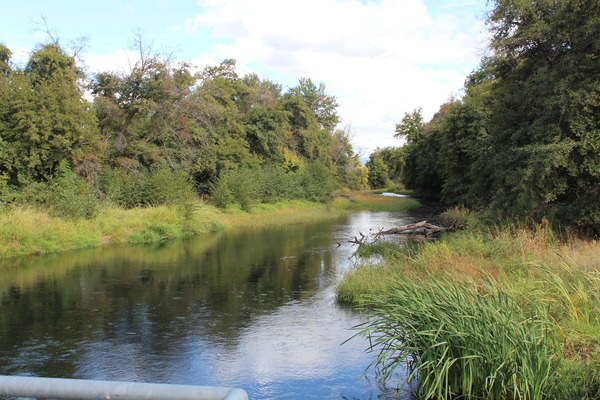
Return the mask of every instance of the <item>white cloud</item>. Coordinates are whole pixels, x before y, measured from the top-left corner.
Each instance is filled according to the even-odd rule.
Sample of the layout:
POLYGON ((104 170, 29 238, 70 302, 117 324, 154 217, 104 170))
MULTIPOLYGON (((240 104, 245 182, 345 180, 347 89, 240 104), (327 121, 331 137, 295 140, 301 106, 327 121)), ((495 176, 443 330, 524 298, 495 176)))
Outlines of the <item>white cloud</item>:
POLYGON ((191 34, 207 31, 222 44, 213 47, 210 56, 214 61, 234 57, 242 69, 249 64, 262 66, 264 75, 288 76, 289 82, 280 83, 294 85, 301 76, 326 83, 328 92, 337 97, 343 120, 352 123, 355 133, 354 146, 369 153, 376 146, 392 145, 398 143, 393 137, 395 123, 400 122, 404 113, 422 106, 426 118, 430 118, 441 104, 461 88, 466 76, 478 63, 483 45, 482 22, 476 19, 484 13, 482 8, 472 7, 471 15, 465 15, 463 7, 459 16, 451 13, 466 3, 449 0, 437 8, 434 16, 421 0, 398 1, 388 0, 361 2, 354 0, 314 0, 292 1, 270 0, 198 0, 202 12, 186 21, 178 28, 191 34))

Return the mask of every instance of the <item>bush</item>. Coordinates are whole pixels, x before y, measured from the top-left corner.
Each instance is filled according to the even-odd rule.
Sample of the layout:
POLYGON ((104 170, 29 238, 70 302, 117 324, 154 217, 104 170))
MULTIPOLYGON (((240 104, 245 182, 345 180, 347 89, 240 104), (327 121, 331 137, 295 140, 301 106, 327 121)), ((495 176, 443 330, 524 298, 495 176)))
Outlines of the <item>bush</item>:
POLYGON ((167 168, 163 169, 157 168, 147 172, 128 173, 122 170, 110 169, 105 172, 102 181, 102 187, 107 199, 117 205, 127 209, 136 207, 166 205, 173 205, 180 206, 187 210, 193 206, 196 195, 193 185, 186 171, 174 171, 167 168))
POLYGON ((249 210, 250 206, 259 202, 261 197, 261 187, 264 183, 260 178, 260 173, 256 170, 247 168, 243 168, 238 170, 233 170, 222 173, 212 189, 212 199, 217 207, 224 208, 230 205, 238 204, 244 210, 249 210))
POLYGON ((335 188, 335 183, 331 171, 321 162, 316 161, 309 164, 300 174, 300 186, 302 190, 301 197, 307 200, 318 202, 325 202, 329 201, 333 198, 332 194, 335 188))
POLYGON ((470 210, 461 206, 457 206, 459 207, 454 207, 447 210, 440 215, 442 221, 445 226, 452 230, 461 230, 467 228, 472 218, 470 210))
POLYGON ((147 182, 147 177, 141 173, 128 173, 123 170, 117 169, 107 169, 104 173, 101 180, 101 189, 104 193, 107 200, 123 208, 128 209, 145 205, 149 196, 147 182))
POLYGON ((13 199, 16 204, 29 205, 36 207, 45 207, 51 215, 67 219, 90 219, 94 217, 98 210, 98 200, 90 186, 83 179, 79 177, 70 169, 70 164, 66 161, 62 161, 59 165, 55 177, 48 182, 32 182, 28 183, 19 191, 15 193, 13 199))
POLYGON ((81 218, 90 219, 96 215, 98 210, 98 200, 94 193, 88 184, 71 170, 68 162, 64 161, 60 163, 56 176, 50 184, 50 191, 48 201, 55 214, 60 217, 70 219, 77 219, 81 218))
POLYGON ((323 163, 315 162, 307 165, 301 172, 286 172, 282 169, 271 167, 256 169, 245 168, 223 172, 212 188, 212 200, 217 207, 224 208, 231 205, 238 205, 244 210, 248 210, 252 205, 260 203, 274 203, 294 199, 303 199, 316 202, 326 202, 331 200, 334 187, 334 180, 330 170, 323 163))

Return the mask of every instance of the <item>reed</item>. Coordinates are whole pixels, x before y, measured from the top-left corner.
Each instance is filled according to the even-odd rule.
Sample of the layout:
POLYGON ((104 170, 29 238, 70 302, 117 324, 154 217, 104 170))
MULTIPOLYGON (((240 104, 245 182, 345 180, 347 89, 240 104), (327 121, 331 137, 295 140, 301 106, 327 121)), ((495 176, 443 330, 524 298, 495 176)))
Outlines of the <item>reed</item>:
POLYGON ((369 350, 378 352, 374 362, 383 378, 387 378, 396 368, 408 366, 410 372, 409 380, 418 379, 419 399, 529 399, 540 400, 544 398, 553 366, 552 359, 548 357, 549 339, 549 321, 546 312, 530 305, 525 307, 514 300, 497 285, 490 282, 483 284, 470 281, 468 285, 457 285, 454 281, 435 280, 424 283, 409 281, 397 281, 387 295, 376 297, 371 305, 375 317, 360 327, 360 334, 368 337, 371 344, 369 350))
POLYGON ((425 398, 480 398, 500 398, 593 399, 600 398, 600 271, 600 242, 558 235, 546 223, 525 225, 497 226, 478 229, 472 228, 442 237, 439 241, 408 245, 365 246, 357 253, 365 258, 362 263, 346 274, 337 289, 338 299, 345 302, 374 306, 377 323, 369 327, 382 346, 388 346, 374 362, 386 369, 398 367, 402 362, 411 362, 413 377, 424 383, 425 398), (524 366, 509 374, 504 368, 490 374, 491 365, 482 370, 489 375, 485 383, 471 375, 483 367, 480 363, 485 359, 491 359, 498 354, 498 362, 524 366), (446 372, 450 371, 465 380, 461 387, 446 372), (490 391, 477 394, 469 387, 472 380, 476 386, 490 391), (405 327, 412 330, 413 339, 406 340, 405 327), (395 348, 404 350, 400 357, 390 352, 395 348), (524 340, 526 335, 538 338, 536 343, 524 340), (478 352, 471 355, 465 351, 473 349, 472 341, 478 352), (491 342, 483 340, 484 333, 495 339, 491 342), (428 365, 423 354, 434 356, 428 365), (540 375, 549 365, 552 374, 540 375), (516 353, 531 359, 513 359, 516 353), (490 354, 478 349, 489 345, 490 354), (407 348, 399 344, 398 338, 405 340, 407 348), (455 334, 455 339, 441 339, 455 334), (457 340, 469 336, 468 342, 457 340), (437 341, 424 341, 433 336, 437 341), (512 351, 506 345, 516 346, 512 351), (503 391, 506 397, 497 397, 503 391), (504 331, 507 336, 497 336, 504 331))

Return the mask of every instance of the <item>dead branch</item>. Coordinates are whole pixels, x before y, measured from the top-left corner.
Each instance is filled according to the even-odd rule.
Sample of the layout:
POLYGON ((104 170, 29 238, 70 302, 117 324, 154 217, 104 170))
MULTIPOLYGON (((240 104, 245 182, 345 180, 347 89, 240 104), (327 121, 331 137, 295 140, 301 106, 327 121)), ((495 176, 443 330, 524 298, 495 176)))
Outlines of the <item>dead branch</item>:
POLYGON ((406 225, 386 230, 379 233, 382 234, 411 234, 418 230, 422 230, 425 236, 432 236, 440 233, 448 229, 446 228, 431 224, 426 221, 423 221, 418 223, 406 225))

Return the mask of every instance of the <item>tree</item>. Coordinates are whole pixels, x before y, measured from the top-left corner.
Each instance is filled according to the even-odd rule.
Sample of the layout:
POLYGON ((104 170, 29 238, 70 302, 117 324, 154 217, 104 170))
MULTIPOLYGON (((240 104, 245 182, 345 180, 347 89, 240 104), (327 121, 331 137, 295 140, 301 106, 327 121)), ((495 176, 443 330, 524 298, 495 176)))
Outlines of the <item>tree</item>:
POLYGON ((338 104, 335 97, 325 94, 326 85, 321 82, 318 87, 310 78, 300 78, 299 85, 289 90, 290 94, 300 96, 314 113, 321 128, 326 130, 332 132, 340 120, 336 110, 339 105, 338 104))
POLYGON ((41 46, 33 52, 24 70, 14 70, 9 74, 0 75, 2 89, 0 93, 0 135, 3 149, 0 158, 0 172, 8 176, 11 184, 20 185, 32 181, 47 181, 53 176, 60 163, 66 160, 76 168, 87 162, 91 173, 94 169, 93 164, 99 148, 97 133, 97 120, 87 101, 83 99, 80 83, 81 71, 77 68, 74 58, 66 54, 58 44, 53 43, 41 46))
POLYGON ((490 117, 486 125, 495 153, 491 161, 504 173, 494 176, 497 197, 493 200, 497 207, 527 214, 556 215, 567 221, 583 225, 593 224, 600 230, 600 58, 600 25, 598 21, 600 3, 592 0, 538 1, 496 0, 488 22, 493 33, 492 44, 494 51, 492 74, 494 78, 493 97, 488 98, 490 117))
POLYGON ((396 125, 394 137, 403 139, 408 143, 414 143, 424 138, 425 126, 422 114, 422 108, 413 110, 411 113, 405 113, 401 123, 397 124, 396 125))
POLYGON ((406 160, 405 159, 405 147, 399 147, 395 148, 391 147, 387 147, 383 148, 378 148, 371 154, 371 158, 376 157, 381 159, 387 168, 390 180, 397 182, 401 182, 402 180, 403 172, 406 160))
POLYGON ((248 143, 252 152, 259 155, 272 162, 282 162, 282 150, 284 138, 288 135, 290 128, 288 121, 288 113, 275 107, 257 107, 249 110, 243 119, 244 126, 248 143))
POLYGON ((11 68, 9 63, 12 53, 9 48, 4 45, 5 44, 0 43, 0 75, 7 75, 11 72, 11 68))
POLYGON ((382 159, 372 154, 366 165, 368 169, 368 182, 370 187, 374 189, 379 189, 388 187, 390 183, 387 167, 382 159))
POLYGON ((436 164, 440 147, 440 135, 438 131, 434 129, 437 124, 433 123, 425 124, 422 117, 421 109, 416 109, 409 113, 405 113, 401 123, 396 125, 396 137, 403 138, 406 142, 403 149, 403 158, 404 164, 402 168, 402 181, 407 188, 412 189, 416 189, 422 195, 434 197, 439 197, 441 186, 442 184, 439 171, 436 164))

